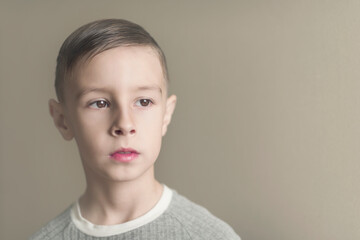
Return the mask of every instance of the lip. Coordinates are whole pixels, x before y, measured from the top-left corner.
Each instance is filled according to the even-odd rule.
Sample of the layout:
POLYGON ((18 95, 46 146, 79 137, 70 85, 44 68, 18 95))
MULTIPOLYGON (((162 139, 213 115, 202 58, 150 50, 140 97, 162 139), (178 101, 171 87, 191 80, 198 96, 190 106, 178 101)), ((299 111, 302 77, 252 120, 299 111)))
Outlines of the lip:
POLYGON ((121 162, 125 163, 130 162, 134 160, 138 157, 139 153, 135 150, 131 148, 121 148, 110 154, 110 158, 117 162, 121 162), (130 152, 128 153, 119 153, 121 152, 130 152))

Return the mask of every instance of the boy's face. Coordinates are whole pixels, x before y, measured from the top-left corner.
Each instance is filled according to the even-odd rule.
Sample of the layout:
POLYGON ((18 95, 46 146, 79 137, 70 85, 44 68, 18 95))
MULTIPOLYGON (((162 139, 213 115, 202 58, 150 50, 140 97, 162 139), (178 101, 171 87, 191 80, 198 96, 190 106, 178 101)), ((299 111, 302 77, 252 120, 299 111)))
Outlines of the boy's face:
POLYGON ((88 62, 80 65, 75 73, 74 80, 65 83, 65 104, 60 104, 54 100, 50 100, 50 111, 56 125, 65 139, 69 140, 74 137, 77 143, 86 175, 93 177, 103 177, 117 181, 127 181, 136 179, 147 174, 152 174, 153 166, 160 152, 162 138, 165 134, 176 104, 176 96, 167 97, 166 85, 159 59, 154 50, 149 47, 141 46, 132 46, 130 47, 120 47, 104 51, 93 58, 88 62), (112 154, 124 148, 134 149, 139 154, 120 155, 124 153, 112 154), (119 157, 116 161, 115 156, 119 157))

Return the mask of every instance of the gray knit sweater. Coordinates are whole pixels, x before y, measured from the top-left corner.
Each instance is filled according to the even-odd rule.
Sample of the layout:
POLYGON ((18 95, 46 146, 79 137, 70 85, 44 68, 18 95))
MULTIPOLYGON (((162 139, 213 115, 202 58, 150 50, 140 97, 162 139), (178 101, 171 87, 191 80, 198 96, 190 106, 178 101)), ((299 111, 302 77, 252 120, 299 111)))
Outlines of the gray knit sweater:
POLYGON ((101 234, 107 231, 107 226, 92 225, 91 223, 84 220, 84 224, 76 221, 76 203, 68 208, 61 214, 51 221, 30 238, 30 240, 74 240, 96 240, 155 240, 240 240, 240 238, 229 225, 217 218, 204 208, 192 202, 175 191, 167 188, 168 194, 168 202, 165 208, 166 200, 162 197, 163 210, 157 210, 158 215, 146 216, 141 221, 133 220, 132 223, 127 223, 116 225, 115 231, 105 234, 101 234), (120 229, 117 233, 117 229, 120 229))

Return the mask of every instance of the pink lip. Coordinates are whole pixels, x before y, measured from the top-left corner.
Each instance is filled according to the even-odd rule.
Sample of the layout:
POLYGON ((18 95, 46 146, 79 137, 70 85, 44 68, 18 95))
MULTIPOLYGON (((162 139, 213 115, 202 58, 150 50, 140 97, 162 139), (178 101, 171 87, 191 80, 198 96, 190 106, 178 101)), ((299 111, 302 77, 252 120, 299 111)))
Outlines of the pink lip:
POLYGON ((110 153, 110 157, 114 160, 118 162, 123 162, 125 163, 130 162, 134 160, 138 157, 139 153, 135 150, 130 148, 122 148, 116 151, 111 154, 110 153), (122 152, 129 152, 127 153, 120 153, 122 152))

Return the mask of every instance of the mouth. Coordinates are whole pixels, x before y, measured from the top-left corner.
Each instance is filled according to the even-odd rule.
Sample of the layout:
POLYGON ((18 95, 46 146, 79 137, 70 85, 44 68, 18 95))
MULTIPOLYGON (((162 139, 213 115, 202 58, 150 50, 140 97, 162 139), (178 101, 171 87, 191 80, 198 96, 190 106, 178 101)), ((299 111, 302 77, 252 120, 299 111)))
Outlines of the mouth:
POLYGON ((135 150, 130 148, 122 148, 110 154, 110 158, 115 161, 117 162, 121 162, 125 163, 130 162, 134 160, 138 157, 139 153, 135 150))

